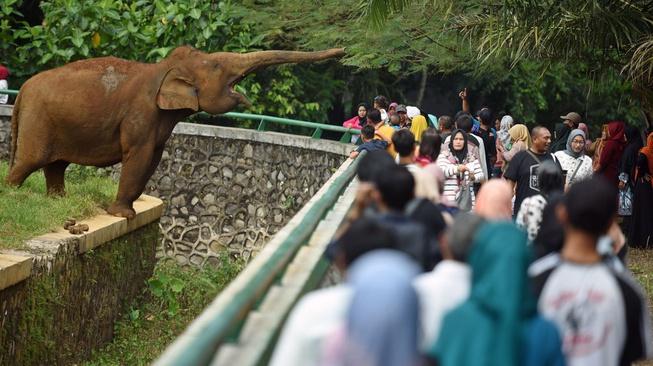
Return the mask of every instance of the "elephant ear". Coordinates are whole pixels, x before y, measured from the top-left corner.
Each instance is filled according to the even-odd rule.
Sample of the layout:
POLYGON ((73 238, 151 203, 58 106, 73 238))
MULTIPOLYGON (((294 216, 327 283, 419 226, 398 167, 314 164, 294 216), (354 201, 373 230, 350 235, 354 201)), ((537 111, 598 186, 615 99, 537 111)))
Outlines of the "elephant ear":
POLYGON ((159 108, 167 110, 190 109, 194 111, 198 111, 199 105, 197 90, 189 79, 178 68, 173 68, 167 72, 162 81, 157 94, 157 104, 159 108))

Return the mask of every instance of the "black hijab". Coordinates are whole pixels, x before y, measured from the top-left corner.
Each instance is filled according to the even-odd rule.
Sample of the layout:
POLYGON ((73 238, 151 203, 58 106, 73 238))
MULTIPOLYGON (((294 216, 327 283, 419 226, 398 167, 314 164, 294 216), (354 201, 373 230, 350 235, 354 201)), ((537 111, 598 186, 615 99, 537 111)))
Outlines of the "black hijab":
POLYGON ((636 127, 628 125, 625 130, 626 140, 627 138, 627 144, 619 164, 619 173, 626 173, 629 177, 629 183, 631 184, 631 188, 634 187, 634 174, 637 158, 639 151, 643 146, 643 142, 639 131, 636 127))
POLYGON ((457 129, 452 132, 450 136, 449 149, 452 155, 456 158, 458 163, 463 163, 463 162, 467 156, 468 152, 468 138, 467 133, 461 129, 457 129), (462 150, 455 150, 453 146, 453 141, 455 137, 458 133, 462 134, 464 142, 462 150))
POLYGON ((359 103, 356 109, 356 114, 358 117, 358 111, 362 105, 366 110, 366 116, 361 118, 359 115, 358 119, 359 117, 359 125, 361 126, 365 126, 367 123, 367 113, 368 113, 370 109, 367 103, 359 103))

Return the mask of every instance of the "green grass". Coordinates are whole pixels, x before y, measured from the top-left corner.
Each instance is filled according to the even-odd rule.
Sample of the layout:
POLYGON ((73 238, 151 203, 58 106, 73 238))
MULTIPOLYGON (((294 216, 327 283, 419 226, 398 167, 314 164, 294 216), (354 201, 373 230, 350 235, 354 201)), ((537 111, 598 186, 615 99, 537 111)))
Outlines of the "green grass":
POLYGON ((629 248, 628 257, 628 263, 631 270, 645 291, 648 297, 650 308, 653 304, 653 250, 629 248))
POLYGON ((117 183, 108 177, 99 175, 96 168, 71 165, 66 172, 66 197, 50 197, 46 195, 45 179, 41 170, 32 174, 20 188, 10 187, 4 182, 8 172, 8 163, 0 161, 0 249, 20 248, 26 239, 49 232, 63 226, 64 221, 68 218, 82 219, 92 216, 98 212, 99 208, 106 208, 114 200, 117 190, 117 183))
MULTIPOLYGON (((653 311, 653 251, 641 249, 629 248, 628 257, 628 261, 629 267, 642 287, 645 291, 648 299, 649 310, 653 311)), ((653 366, 653 360, 644 361, 636 363, 637 366, 653 366)))
POLYGON ((143 296, 144 301, 140 307, 131 309, 115 326, 115 337, 112 343, 101 350, 94 352, 93 357, 83 365, 89 366, 110 365, 148 365, 158 357, 165 349, 215 297, 240 271, 244 266, 243 262, 231 260, 225 256, 218 268, 209 268, 199 269, 192 267, 180 267, 173 263, 162 261, 158 263, 153 276, 143 296), (168 295, 174 296, 175 306, 171 306, 168 295), (161 287, 162 282, 169 282, 173 285, 161 287), (176 310, 172 314, 171 309, 176 310))

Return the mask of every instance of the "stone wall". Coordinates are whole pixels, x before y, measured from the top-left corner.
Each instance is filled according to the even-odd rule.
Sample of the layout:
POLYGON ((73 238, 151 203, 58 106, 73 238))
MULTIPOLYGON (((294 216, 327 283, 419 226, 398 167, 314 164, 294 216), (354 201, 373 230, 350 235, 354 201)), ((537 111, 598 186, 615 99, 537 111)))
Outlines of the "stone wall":
POLYGON ((344 160, 350 146, 336 142, 317 140, 306 137, 266 132, 182 123, 175 128, 175 133, 169 141, 158 169, 146 188, 145 193, 163 199, 167 206, 161 221, 163 240, 157 255, 176 259, 178 263, 200 265, 217 263, 219 253, 228 250, 232 255, 241 256, 247 260, 259 250, 318 190, 344 160))
POLYGON ((13 106, 9 105, 0 105, 0 160, 8 160, 10 155, 11 133, 11 115, 13 110, 13 106))
MULTIPOLYGON (((264 243, 281 228, 322 185, 345 160, 352 145, 300 136, 223 127, 180 123, 168 142, 161 163, 143 193, 162 198, 167 206, 161 220, 162 242, 157 251, 157 257, 173 258, 180 264, 204 265, 218 263, 219 253, 227 250, 230 254, 248 259, 259 251, 264 243)), ((10 108, 0 109, 0 159, 7 159, 10 142, 10 108)), ((118 165, 109 170, 117 179, 120 169, 118 165)))
POLYGON ((141 294, 147 280, 151 277, 155 263, 155 248, 159 238, 159 224, 155 221, 149 224, 80 255, 79 241, 74 238, 61 242, 55 252, 37 256, 34 260, 31 277, 0 292, 0 365, 62 365, 77 364, 90 356, 92 351, 103 346, 113 338, 114 324, 129 308, 141 294))

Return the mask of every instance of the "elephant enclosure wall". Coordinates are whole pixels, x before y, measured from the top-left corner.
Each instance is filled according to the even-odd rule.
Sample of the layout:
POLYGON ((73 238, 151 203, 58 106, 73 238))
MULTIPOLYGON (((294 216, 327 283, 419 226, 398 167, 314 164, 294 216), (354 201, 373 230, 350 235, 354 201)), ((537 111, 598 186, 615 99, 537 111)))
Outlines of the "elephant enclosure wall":
POLYGON ((8 160, 9 156, 11 140, 11 116, 13 109, 13 107, 9 105, 0 105, 0 160, 8 160))
POLYGON ((336 142, 312 139, 307 137, 222 127, 180 123, 168 143, 161 162, 144 193, 161 198, 167 204, 161 223, 163 241, 157 252, 158 257, 174 258, 178 263, 196 265, 217 264, 219 254, 225 251, 247 259, 256 254, 262 247, 319 189, 345 160, 350 146, 336 142))
MULTIPOLYGON (((165 204, 165 210, 160 222, 162 240, 157 249, 157 258, 173 258, 177 263, 199 266, 218 263, 218 256, 226 250, 233 256, 241 256, 247 260, 258 252, 262 247, 319 189, 345 160, 352 146, 333 141, 313 139, 308 137, 224 127, 179 123, 167 144, 165 152, 157 170, 143 193, 161 198, 165 204)), ((8 159, 10 144, 10 108, 0 106, 0 159, 8 159)), ((116 178, 120 169, 119 165, 110 169, 116 178)))

